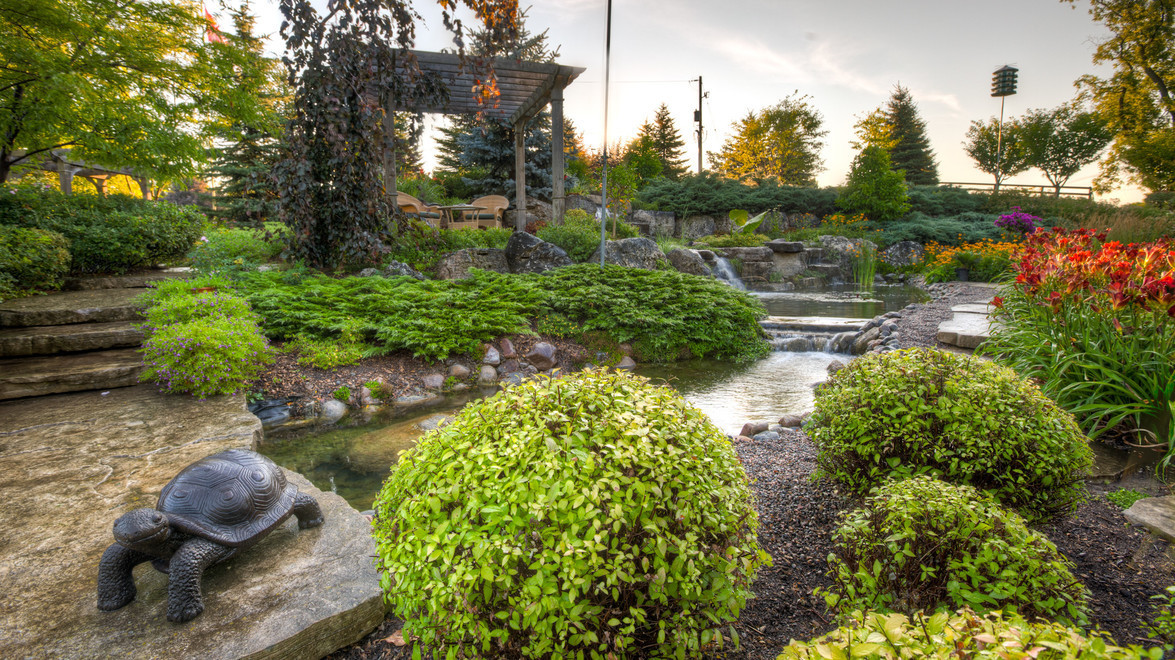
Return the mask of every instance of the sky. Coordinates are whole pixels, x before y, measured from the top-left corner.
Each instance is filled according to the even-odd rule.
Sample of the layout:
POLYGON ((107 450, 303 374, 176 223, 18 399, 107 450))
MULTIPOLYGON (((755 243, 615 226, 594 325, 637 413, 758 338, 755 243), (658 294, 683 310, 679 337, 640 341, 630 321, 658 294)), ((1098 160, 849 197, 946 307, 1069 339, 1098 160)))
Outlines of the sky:
MULTIPOLYGON (((697 170, 697 142, 693 114, 698 105, 698 76, 703 78, 703 150, 718 152, 736 120, 799 92, 822 114, 828 134, 821 154, 826 168, 816 177, 822 186, 843 184, 853 158, 854 122, 885 102, 898 82, 911 91, 939 164, 940 181, 989 182, 992 177, 977 170, 961 146, 971 121, 999 116, 1001 99, 990 97, 991 73, 1007 63, 1019 69, 1018 94, 1006 98, 1005 118, 1019 115, 1030 109, 1055 107, 1076 97, 1075 79, 1085 74, 1108 75, 1108 67, 1092 65, 1093 51, 1108 32, 1088 16, 1088 3, 1051 0, 990 0, 980 3, 958 0, 615 0, 612 9, 611 58, 607 136, 609 144, 630 140, 663 102, 687 144, 688 163, 697 170)), ((550 46, 559 48, 559 63, 587 68, 565 91, 565 114, 574 121, 589 148, 600 150, 604 141, 605 0, 545 0, 528 6, 526 25, 533 32, 547 31, 550 46)), ((452 45, 435 2, 415 1, 425 23, 417 28, 417 49, 438 50, 452 45)), ((271 53, 279 55, 283 46, 277 34, 281 19, 276 0, 255 0, 260 32, 272 34, 271 53)), ((424 153, 426 170, 435 161, 434 128, 444 118, 429 118, 424 153)), ((1142 192, 1126 186, 1099 199, 1124 203, 1140 201, 1142 192)), ((1098 172, 1095 163, 1073 176, 1068 185, 1089 185, 1098 172)), ((1047 184, 1044 174, 1032 169, 1009 180, 1014 183, 1047 184)))

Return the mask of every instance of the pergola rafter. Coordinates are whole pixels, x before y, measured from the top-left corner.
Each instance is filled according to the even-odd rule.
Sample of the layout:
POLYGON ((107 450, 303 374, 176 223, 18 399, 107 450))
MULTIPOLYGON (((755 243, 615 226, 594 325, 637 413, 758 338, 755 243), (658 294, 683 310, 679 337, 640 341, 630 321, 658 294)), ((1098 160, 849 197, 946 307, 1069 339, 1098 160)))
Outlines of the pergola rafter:
MULTIPOLYGON (((390 122, 394 111, 404 111, 443 114, 472 114, 480 112, 484 117, 507 123, 515 129, 515 170, 517 214, 516 227, 520 231, 525 228, 526 218, 525 163, 525 124, 550 104, 552 115, 552 206, 556 222, 562 222, 565 208, 563 141, 563 89, 583 72, 586 68, 492 57, 488 62, 494 73, 499 96, 484 104, 479 104, 474 92, 480 74, 454 53, 409 51, 424 76, 436 76, 448 92, 447 100, 430 102, 413 102, 415 88, 411 82, 395 96, 396 100, 387 115, 390 122)), ((394 158, 389 158, 386 165, 394 196, 396 176, 394 158)))

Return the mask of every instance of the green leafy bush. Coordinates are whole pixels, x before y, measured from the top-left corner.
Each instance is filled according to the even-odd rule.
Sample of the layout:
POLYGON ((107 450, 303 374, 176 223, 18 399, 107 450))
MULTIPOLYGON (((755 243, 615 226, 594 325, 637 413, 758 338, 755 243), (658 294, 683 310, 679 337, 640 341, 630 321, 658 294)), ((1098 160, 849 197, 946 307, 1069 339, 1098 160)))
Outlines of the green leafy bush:
POLYGON ((883 244, 890 245, 902 241, 913 241, 925 244, 935 242, 945 245, 957 245, 985 240, 1000 241, 1003 233, 993 224, 998 215, 981 213, 964 213, 956 216, 940 217, 930 217, 918 212, 912 212, 904 217, 887 225, 883 233, 883 244))
POLYGON ((954 216, 971 212, 982 212, 988 207, 987 195, 972 193, 962 189, 948 186, 934 186, 910 185, 908 192, 911 212, 919 212, 928 216, 954 216))
POLYGON ((440 239, 445 248, 450 251, 471 248, 489 248, 504 249, 514 230, 507 228, 489 228, 487 229, 458 229, 454 230, 444 229, 439 232, 440 239))
POLYGON ((804 426, 818 447, 818 471, 861 495, 888 478, 924 474, 990 491, 1001 502, 1033 522, 1071 511, 1083 496, 1082 476, 1092 464, 1092 453, 1071 415, 1044 396, 1036 385, 1017 376, 1013 371, 986 361, 930 349, 911 349, 859 358, 816 390, 815 410, 804 426))
POLYGON ((117 195, 101 197, 86 195, 66 196, 56 191, 17 186, 12 194, 0 195, 0 224, 39 228, 58 232, 70 241, 71 273, 118 273, 180 258, 189 252, 202 230, 204 218, 198 210, 188 206, 180 207, 167 202, 153 202, 117 195))
POLYGON ((1152 596, 1154 611, 1153 621, 1149 624, 1144 623, 1143 627, 1147 630, 1148 637, 1162 641, 1166 650, 1175 650, 1175 586, 1171 586, 1164 589, 1164 593, 1152 596))
POLYGON ((35 290, 54 290, 59 289, 68 270, 70 261, 68 242, 60 233, 38 229, 0 225, 0 299, 12 298, 35 290))
POLYGON ((255 322, 250 319, 218 316, 209 316, 159 328, 142 346, 145 368, 140 380, 150 380, 160 384, 165 392, 186 392, 200 398, 214 395, 236 393, 259 375, 263 367, 272 361, 271 350, 255 322))
POLYGON ((653 387, 644 379, 620 373, 585 372, 558 379, 536 378, 463 408, 449 425, 428 434, 401 456, 376 502, 375 538, 386 598, 405 623, 405 636, 414 635, 441 657, 623 657, 639 653, 659 657, 699 656, 708 643, 721 641, 718 627, 737 618, 759 567, 770 561, 755 540, 757 521, 745 475, 731 444, 707 417, 667 387, 653 387))
POLYGON ((342 386, 333 391, 330 395, 335 399, 344 402, 351 400, 351 393, 350 388, 346 386, 342 386))
POLYGON ((283 345, 283 351, 298 353, 298 363, 307 366, 311 366, 327 370, 334 369, 342 366, 355 364, 360 360, 368 355, 371 348, 359 341, 342 337, 335 339, 316 339, 307 337, 303 335, 298 335, 283 345))
POLYGON ((1124 488, 1105 494, 1106 499, 1120 508, 1127 509, 1139 500, 1149 497, 1145 494, 1136 490, 1124 488))
POLYGON ((874 222, 886 223, 905 215, 911 208, 908 199, 908 191, 903 171, 893 169, 889 152, 876 145, 865 147, 855 158, 845 185, 841 190, 836 202, 838 207, 849 213, 861 213, 874 222))
POLYGON ((161 328, 178 323, 184 323, 201 318, 216 317, 248 319, 256 323, 259 319, 251 310, 247 302, 242 297, 219 291, 210 291, 181 295, 160 296, 145 311, 145 322, 139 326, 148 337, 161 328))
POLYGON ((964 607, 955 613, 917 614, 910 617, 896 613, 854 612, 846 625, 822 637, 806 642, 792 641, 779 656, 779 660, 891 660, 899 658, 928 658, 938 660, 965 658, 972 660, 1025 660, 1043 658, 1050 660, 1162 660, 1162 649, 1155 648, 1148 651, 1136 646, 1125 648, 1116 646, 1114 640, 1098 630, 1088 633, 1056 623, 1040 620, 1030 621, 1014 613, 991 612, 981 616, 964 607))
POLYGON ((244 229, 215 229, 204 232, 189 255, 193 267, 201 273, 214 274, 221 274, 232 277, 244 272, 256 269, 258 265, 263 264, 277 257, 283 249, 283 237, 273 235, 269 232, 262 232, 244 229))
POLYGON ((769 239, 766 235, 755 233, 737 233, 732 235, 712 235, 699 238, 696 242, 707 247, 714 248, 743 247, 762 247, 769 239))
MULTIPOLYGON (((537 237, 563 249, 574 262, 581 263, 587 261, 600 245, 600 222, 581 209, 573 209, 565 214, 564 225, 549 224, 538 230, 537 237)), ((607 229, 608 233, 607 239, 611 240, 613 227, 616 231, 616 238, 630 238, 640 235, 637 229, 623 222, 610 218, 607 229)))
POLYGON ((753 214, 773 210, 789 214, 808 213, 820 217, 835 213, 837 209, 835 201, 839 192, 833 188, 809 188, 780 185, 776 179, 758 179, 741 181, 725 178, 710 171, 699 175, 687 175, 675 180, 657 179, 638 193, 638 200, 643 207, 663 211, 672 211, 682 218, 694 215, 708 215, 725 216, 731 209, 744 209, 753 214))
POLYGON ((1086 592, 1070 572, 1068 562, 1043 534, 1029 530, 1021 517, 1005 509, 971 486, 949 484, 924 475, 885 483, 874 490, 863 508, 848 513, 834 534, 836 546, 828 561, 833 584, 824 594, 829 608, 843 616, 855 610, 895 611, 907 614, 967 606, 983 611, 1016 608, 1023 616, 1059 618, 1083 625, 1087 619, 1086 592))

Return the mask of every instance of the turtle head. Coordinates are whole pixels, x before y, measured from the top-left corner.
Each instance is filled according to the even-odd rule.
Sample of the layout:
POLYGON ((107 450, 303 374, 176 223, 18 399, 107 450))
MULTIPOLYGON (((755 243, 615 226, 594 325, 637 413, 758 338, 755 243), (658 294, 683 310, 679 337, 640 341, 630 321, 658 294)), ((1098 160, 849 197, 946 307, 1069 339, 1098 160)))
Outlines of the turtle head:
POLYGON ((164 513, 152 508, 139 508, 125 514, 115 521, 113 528, 114 537, 119 544, 130 549, 148 553, 153 548, 166 541, 169 537, 171 532, 169 520, 164 513))

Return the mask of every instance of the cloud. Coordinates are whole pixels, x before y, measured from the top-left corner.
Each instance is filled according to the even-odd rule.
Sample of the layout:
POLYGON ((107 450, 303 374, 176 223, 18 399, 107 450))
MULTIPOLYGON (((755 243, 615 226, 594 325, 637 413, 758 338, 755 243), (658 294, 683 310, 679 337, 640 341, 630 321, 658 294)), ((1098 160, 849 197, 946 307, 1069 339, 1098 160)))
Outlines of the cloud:
POLYGON ((778 52, 761 42, 734 36, 728 36, 713 40, 708 40, 708 44, 741 70, 772 75, 774 77, 785 77, 791 82, 810 82, 811 76, 802 63, 787 55, 778 52))
POLYGON ((920 100, 924 100, 930 102, 942 104, 957 112, 961 111, 961 106, 955 94, 931 93, 921 95, 920 100))
MULTIPOLYGON (((813 69, 819 72, 821 80, 856 91, 861 91, 877 95, 885 93, 886 87, 876 82, 875 78, 860 74, 845 67, 834 55, 828 42, 824 42, 817 45, 809 57, 809 61, 813 69)), ((843 46, 838 46, 837 49, 843 50, 843 46)))

